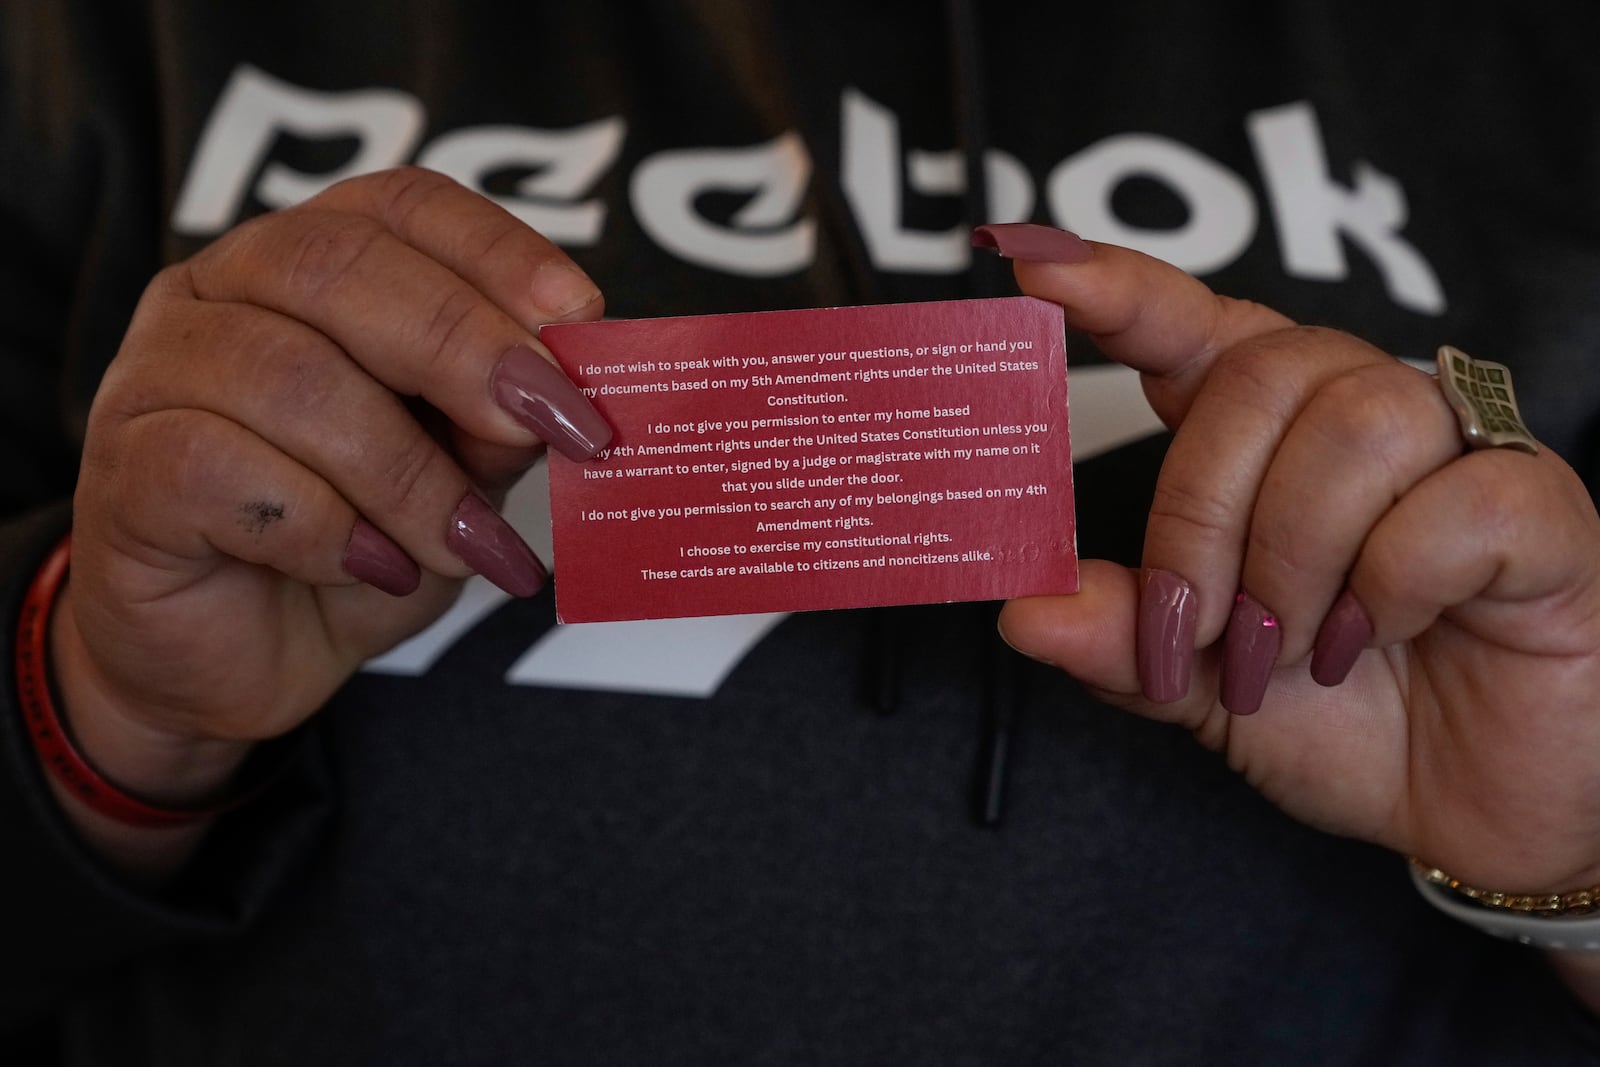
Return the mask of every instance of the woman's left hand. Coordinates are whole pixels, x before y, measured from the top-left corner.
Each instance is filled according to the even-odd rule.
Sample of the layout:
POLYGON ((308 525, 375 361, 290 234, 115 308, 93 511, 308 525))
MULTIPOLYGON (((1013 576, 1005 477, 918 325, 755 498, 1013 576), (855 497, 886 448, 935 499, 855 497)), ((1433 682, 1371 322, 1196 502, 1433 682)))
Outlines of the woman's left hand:
POLYGON ((980 229, 978 240, 1012 257, 1022 291, 1063 305, 1069 327, 1089 334, 1109 357, 1140 371, 1148 400, 1175 435, 1158 480, 1140 571, 1084 560, 1079 594, 1012 601, 1001 614, 1001 631, 1014 648, 1074 675, 1109 703, 1190 729, 1274 803, 1303 822, 1419 857, 1472 884, 1509 892, 1567 891, 1600 883, 1600 520, 1584 484, 1554 451, 1469 450, 1436 380, 1349 334, 1297 325, 1271 309, 1217 295, 1181 270, 1134 252, 1030 225, 980 229))

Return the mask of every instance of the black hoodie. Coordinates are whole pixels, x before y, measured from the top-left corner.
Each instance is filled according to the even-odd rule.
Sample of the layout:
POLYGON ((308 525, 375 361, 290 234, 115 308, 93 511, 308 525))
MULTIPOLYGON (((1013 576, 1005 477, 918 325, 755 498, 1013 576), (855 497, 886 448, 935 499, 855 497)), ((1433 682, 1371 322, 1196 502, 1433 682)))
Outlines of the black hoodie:
MULTIPOLYGON (((566 634, 553 627, 550 595, 509 603, 474 582, 455 621, 358 675, 304 733, 271 792, 223 821, 184 878, 159 898, 123 886, 79 848, 50 803, 16 715, 13 678, 0 685, 0 855, 6 856, 0 1018, 17 1041, 71 1064, 441 1063, 1578 1063, 1600 1056, 1590 1028, 1536 955, 1454 926, 1417 900, 1398 857, 1301 827, 1271 808, 1184 734, 1097 707, 1071 681, 1002 649, 991 604, 957 605, 566 634)), ((1033 218, 1164 253, 1223 289, 1425 360, 1442 340, 1511 364, 1532 426, 1594 483, 1600 313, 1600 71, 1590 53, 1600 18, 1571 4, 1562 21, 1485 4, 1260 3, 976 4, 715 2, 126 4, 33 0, 0 9, 0 586, 9 643, 22 586, 64 523, 88 400, 148 276, 249 215, 289 202, 352 168, 414 162, 449 170, 525 211, 598 280, 616 317, 912 300, 1012 291, 1002 265, 972 258, 965 232, 985 218, 1033 218)), ((1081 552, 1133 563, 1163 439, 1133 410, 1127 428, 1075 443, 1081 552)), ((1116 371, 1071 337, 1074 411, 1121 397, 1116 371)), ((513 506, 538 541, 538 485, 513 506)))

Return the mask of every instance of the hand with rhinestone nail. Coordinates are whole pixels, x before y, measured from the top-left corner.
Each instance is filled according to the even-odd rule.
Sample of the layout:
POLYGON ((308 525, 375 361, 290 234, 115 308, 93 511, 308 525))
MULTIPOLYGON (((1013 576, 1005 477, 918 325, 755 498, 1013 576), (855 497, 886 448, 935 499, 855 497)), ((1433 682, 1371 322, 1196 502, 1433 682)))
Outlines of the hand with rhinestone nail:
POLYGON ((1466 882, 1516 892, 1567 890, 1600 884, 1600 547, 1600 519, 1582 482, 1552 450, 1468 449, 1439 381, 1346 333, 1299 326, 1266 307, 1222 297, 1174 267, 1119 247, 1088 244, 1065 232, 1024 225, 983 227, 974 240, 1012 258, 1022 291, 1063 305, 1069 327, 1089 334, 1107 355, 1140 371, 1147 398, 1175 435, 1159 477, 1140 571, 1085 560, 1080 595, 1011 602, 1001 616, 1002 632, 1015 648, 1073 674, 1112 703, 1189 729, 1280 807, 1309 824, 1426 858, 1466 882))
POLYGON ((217 788, 255 741, 285 733, 312 714, 361 662, 424 627, 449 605, 464 578, 477 572, 514 595, 532 595, 546 580, 540 562, 495 510, 496 501, 547 445, 586 459, 609 442, 610 428, 540 349, 535 332, 545 321, 599 317, 603 302, 593 283, 554 245, 484 198, 435 173, 404 169, 352 179, 297 207, 249 221, 151 282, 95 399, 76 496, 70 577, 53 619, 50 654, 67 716, 86 754, 107 778, 156 802, 180 804, 217 788))

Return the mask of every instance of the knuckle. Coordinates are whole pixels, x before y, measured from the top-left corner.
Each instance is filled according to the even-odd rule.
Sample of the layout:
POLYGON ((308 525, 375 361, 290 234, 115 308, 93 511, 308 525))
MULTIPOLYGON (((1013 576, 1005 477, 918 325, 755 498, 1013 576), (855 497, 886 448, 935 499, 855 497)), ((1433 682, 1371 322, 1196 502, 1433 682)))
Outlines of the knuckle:
POLYGON ((1207 384, 1208 390, 1227 401, 1252 409, 1277 411, 1284 408, 1288 391, 1283 386, 1282 370, 1286 361, 1285 353, 1270 337, 1256 338, 1232 348, 1216 362, 1207 384))
POLYGON ((1298 536, 1293 522, 1270 521, 1252 523, 1247 540, 1246 557, 1255 571, 1269 571, 1279 576, 1280 581, 1287 576, 1319 573, 1313 555, 1307 551, 1307 539, 1298 536))
POLYGON ((1158 482, 1152 497, 1150 512, 1151 525, 1167 525, 1173 538, 1203 544, 1212 544, 1233 536, 1236 520, 1233 510, 1220 494, 1195 489, 1173 479, 1161 478, 1158 482))
POLYGON ((84 429, 86 440, 91 441, 110 432, 130 419, 163 407, 161 392, 153 382, 145 366, 149 361, 140 350, 128 346, 111 362, 103 376, 88 414, 84 429))
POLYGON ((1342 461, 1385 472, 1392 483, 1400 486, 1457 454, 1459 446, 1454 424, 1433 382, 1399 363, 1390 361, 1359 366, 1326 382, 1308 405, 1302 422, 1329 453, 1349 457, 1342 461))
POLYGON ((195 269, 187 262, 180 262, 166 267, 154 275, 139 299, 112 366, 140 363, 151 354, 167 354, 191 341, 195 332, 194 311, 200 299, 195 269))
POLYGON ((1243 321, 1258 323, 1267 328, 1261 333, 1251 334, 1254 339, 1280 332, 1276 325, 1285 321, 1281 314, 1268 306, 1257 301, 1220 294, 1214 294, 1214 312, 1211 316, 1201 351, 1206 355, 1216 354, 1226 346, 1225 334, 1233 332, 1228 327, 1243 321))
POLYGON ((1407 424, 1405 399, 1389 388, 1378 387, 1370 375, 1357 372, 1341 375, 1325 384, 1312 407, 1308 411, 1308 423, 1328 446, 1376 458, 1386 451, 1385 447, 1407 424))
POLYGON ((426 361, 422 373, 427 374, 437 368, 453 366, 463 354, 473 351, 473 339, 479 334, 478 325, 491 313, 487 304, 476 291, 464 285, 454 285, 441 293, 418 337, 418 349, 426 361))
POLYGON ((158 271, 151 279, 140 302, 140 306, 144 307, 160 301, 179 299, 195 299, 198 295, 198 286, 196 264, 188 259, 168 265, 158 271))
POLYGON ((290 290, 313 298, 326 295, 359 262, 372 251, 384 235, 384 230, 376 221, 359 215, 325 212, 305 212, 301 227, 292 239, 287 255, 283 258, 286 281, 290 290))
POLYGON ((518 239, 527 235, 509 216, 505 219, 497 219, 477 225, 462 237, 464 254, 470 262, 492 262, 506 255, 522 261, 521 267, 531 276, 533 266, 547 257, 526 251, 518 239))
POLYGON ((163 270, 155 277, 158 282, 169 281, 176 285, 186 281, 193 286, 195 296, 200 299, 226 298, 228 294, 218 292, 217 276, 235 262, 257 262, 263 246, 288 212, 277 212, 253 217, 240 222, 190 257, 163 270))
POLYGON ((231 436, 220 432, 221 420, 196 410, 164 410, 136 416, 128 420, 116 448, 116 466, 122 476, 117 480, 124 491, 142 492, 128 484, 150 482, 161 497, 182 500, 205 500, 214 496, 217 483, 238 466, 231 436))
POLYGON ((1334 350, 1348 350, 1356 339, 1340 331, 1318 326, 1290 325, 1254 336, 1234 346, 1217 358, 1206 388, 1233 404, 1273 414, 1286 421, 1297 413, 1305 398, 1308 364, 1325 362, 1334 350))
POLYGON ((203 539, 216 548, 252 562, 292 561, 313 568, 343 545, 351 518, 349 505, 324 482, 288 461, 259 438, 221 416, 194 409, 158 411, 132 419, 113 440, 96 447, 96 476, 79 482, 85 510, 107 518, 136 540, 156 539, 165 544, 183 543, 182 537, 203 539))
MULTIPOLYGON (((378 484, 382 495, 378 507, 380 515, 430 514, 441 505, 441 497, 450 493, 441 493, 441 485, 458 481, 451 477, 453 465, 439 444, 419 426, 413 429, 399 445, 388 452, 379 472, 378 484)), ((446 508, 453 507, 458 500, 452 499, 443 503, 446 508)), ((466 486, 462 484, 458 495, 466 493, 466 486)))
POLYGON ((347 394, 348 364, 341 351, 312 332, 274 328, 278 324, 269 322, 260 325, 245 342, 253 357, 249 365, 249 381, 238 383, 259 397, 262 410, 293 414, 300 421, 306 413, 340 405, 347 394))
POLYGON ((239 299, 242 279, 259 270, 261 264, 274 264, 282 261, 286 235, 291 234, 299 221, 319 213, 311 203, 301 206, 260 215, 241 222, 186 261, 173 265, 168 276, 176 286, 189 285, 196 299, 227 301, 239 299))
POLYGON ((1232 364, 1251 369, 1258 375, 1270 377, 1270 372, 1331 343, 1342 343, 1346 336, 1338 331, 1312 325, 1292 324, 1254 335, 1236 344, 1219 358, 1225 364, 1232 364))
POLYGON ((1389 536, 1365 544, 1358 566, 1360 578, 1365 588, 1372 590, 1372 599, 1385 604, 1432 604, 1438 596, 1437 577, 1426 568, 1418 566, 1414 547, 1403 539, 1389 536))
POLYGON ((1312 324, 1297 324, 1277 331, 1288 344, 1307 350, 1335 345, 1342 346, 1347 345, 1355 339, 1347 332, 1329 327, 1312 324))
POLYGON ((1356 342, 1354 336, 1344 331, 1320 325, 1296 323, 1259 335, 1254 340, 1270 347, 1298 356, 1310 356, 1315 359, 1315 353, 1347 347, 1356 342))
POLYGON ((442 173, 421 167, 409 165, 390 169, 373 176, 381 217, 396 232, 406 232, 418 215, 424 213, 441 197, 453 195, 462 186, 442 173))

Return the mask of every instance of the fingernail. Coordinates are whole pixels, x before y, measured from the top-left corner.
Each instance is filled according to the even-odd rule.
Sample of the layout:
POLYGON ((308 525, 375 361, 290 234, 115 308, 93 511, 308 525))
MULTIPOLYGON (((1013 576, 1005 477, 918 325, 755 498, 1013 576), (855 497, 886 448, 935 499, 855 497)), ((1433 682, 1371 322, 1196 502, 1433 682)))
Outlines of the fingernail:
POLYGON ((1141 688, 1146 698, 1156 703, 1170 703, 1187 695, 1191 674, 1197 613, 1195 598, 1188 583, 1176 573, 1159 569, 1149 569, 1145 573, 1140 601, 1137 636, 1137 661, 1141 688))
POLYGON ((1220 686, 1220 700, 1225 709, 1236 715, 1251 715, 1260 708, 1281 645, 1281 635, 1277 619, 1258 602, 1246 594, 1240 592, 1226 632, 1220 686))
POLYGON ((344 552, 343 565, 347 573, 361 581, 393 596, 402 597, 414 592, 420 583, 420 568, 401 548, 364 518, 358 516, 344 552))
POLYGON ((533 552, 509 524, 486 502, 475 493, 469 493, 461 502, 452 517, 447 535, 447 547, 471 569, 513 596, 528 597, 538 592, 548 578, 548 573, 533 552))
POLYGON ((591 458, 611 441, 612 429, 572 382, 552 363, 527 346, 519 345, 507 350, 493 373, 492 388, 495 401, 522 425, 570 458, 580 461, 591 458))
POLYGON ((1370 616, 1348 588, 1335 603, 1319 629, 1314 645, 1310 671, 1312 678, 1320 685, 1331 687, 1343 682, 1372 637, 1374 629, 1370 616))
POLYGON ((567 319, 600 300, 601 294, 594 282, 581 270, 565 262, 553 261, 544 264, 536 270, 531 285, 533 300, 554 319, 567 319))
POLYGON ((1086 261, 1093 256, 1092 246, 1070 231, 1029 223, 1012 223, 1008 224, 985 224, 974 229, 971 240, 974 247, 992 249, 1002 256, 1018 260, 1072 264, 1086 261))

